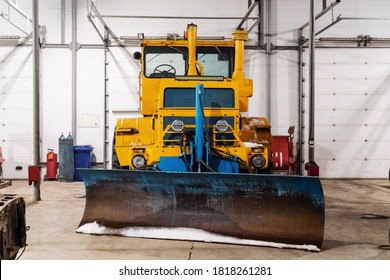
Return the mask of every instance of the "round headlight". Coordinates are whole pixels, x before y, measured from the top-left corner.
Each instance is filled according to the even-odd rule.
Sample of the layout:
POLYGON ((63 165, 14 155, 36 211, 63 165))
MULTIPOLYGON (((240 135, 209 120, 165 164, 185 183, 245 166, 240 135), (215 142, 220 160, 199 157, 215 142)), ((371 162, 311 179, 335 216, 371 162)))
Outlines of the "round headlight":
POLYGON ((145 166, 146 162, 145 158, 144 157, 140 155, 135 155, 137 156, 134 156, 132 160, 132 164, 135 168, 139 168, 145 166))
POLYGON ((228 124, 226 120, 220 120, 218 121, 217 121, 216 125, 216 129, 220 132, 224 132, 228 130, 228 124))
POLYGON ((177 132, 179 132, 183 131, 184 127, 184 125, 183 121, 176 119, 178 120, 174 120, 172 123, 172 125, 171 125, 173 130, 177 132))
POLYGON ((252 157, 252 165, 256 167, 256 168, 260 168, 264 166, 266 163, 266 159, 261 155, 259 154, 252 157))

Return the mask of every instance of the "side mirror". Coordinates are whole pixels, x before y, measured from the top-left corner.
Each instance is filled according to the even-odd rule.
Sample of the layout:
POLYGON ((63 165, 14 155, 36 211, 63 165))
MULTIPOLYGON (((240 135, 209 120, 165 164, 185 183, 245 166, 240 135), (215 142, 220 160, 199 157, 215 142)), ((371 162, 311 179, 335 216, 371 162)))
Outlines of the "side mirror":
POLYGON ((141 53, 137 51, 138 52, 134 52, 133 54, 133 58, 136 60, 141 60, 142 56, 142 54, 141 53))

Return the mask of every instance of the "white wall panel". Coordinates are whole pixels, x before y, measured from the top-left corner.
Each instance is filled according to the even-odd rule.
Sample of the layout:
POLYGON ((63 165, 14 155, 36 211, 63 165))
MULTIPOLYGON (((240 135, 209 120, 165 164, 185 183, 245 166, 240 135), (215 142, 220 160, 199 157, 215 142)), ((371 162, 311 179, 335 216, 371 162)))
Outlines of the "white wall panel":
POLYGON ((271 40, 274 45, 283 46, 294 46, 298 45, 297 38, 298 40, 298 28, 309 21, 309 5, 310 1, 302 0, 293 0, 295 1, 281 0, 273 1, 269 1, 271 8, 271 17, 270 30, 271 40))
POLYGON ((316 113, 316 161, 320 166, 321 176, 328 177, 367 177, 371 178, 386 177, 390 163, 390 114, 390 83, 389 79, 390 71, 390 53, 385 49, 330 49, 317 49, 316 54, 316 113))
POLYGON ((271 78, 271 115, 270 119, 272 127, 273 134, 280 135, 286 135, 289 126, 293 125, 296 126, 298 119, 298 61, 297 63, 298 56, 296 51, 282 51, 284 52, 279 52, 272 55, 271 78))
POLYGON ((103 162, 104 132, 104 55, 104 50, 102 49, 95 50, 85 49, 80 49, 77 53, 78 72, 77 79, 77 132, 76 145, 91 145, 93 148, 93 152, 98 162, 103 162))
POLYGON ((27 174, 27 167, 32 161, 32 109, 31 105, 32 101, 32 96, 31 91, 32 85, 31 48, 27 47, 23 48, 13 47, 0 47, 0 144, 3 149, 3 155, 6 160, 3 167, 4 178, 8 176, 15 178, 25 178, 27 174), (21 166, 21 170, 16 170, 15 166, 21 166))
POLYGON ((138 79, 141 68, 140 64, 132 58, 132 54, 139 49, 133 48, 126 48, 126 52, 121 48, 112 47, 109 52, 108 57, 109 64, 108 67, 108 76, 109 80, 108 85, 108 89, 110 96, 110 110, 115 111, 134 111, 139 109, 139 99, 138 94, 139 88, 138 83, 138 79))
POLYGON ((264 53, 259 51, 251 50, 245 52, 245 68, 246 78, 253 78, 253 86, 255 94, 249 99, 248 113, 245 113, 249 116, 266 116, 267 112, 267 101, 266 84, 264 80, 259 77, 265 77, 266 73, 265 69, 266 61, 266 57, 264 53))
MULTIPOLYGON (((43 131, 42 152, 46 153, 48 148, 54 148, 58 153, 58 139, 63 132, 66 137, 72 129, 72 76, 71 53, 70 49, 45 49, 43 53, 42 80, 42 92, 43 96, 42 113, 43 131)), ((94 153, 98 160, 102 161, 103 133, 104 109, 104 53, 103 49, 97 50, 88 50, 80 49, 77 54, 77 61, 78 67, 77 78, 78 82, 77 91, 77 114, 76 118, 77 136, 74 145, 92 145, 94 148, 94 153), (90 122, 90 118, 97 118, 96 124, 90 122)))
POLYGON ((41 153, 42 155, 41 160, 46 161, 46 154, 48 149, 53 149, 58 154, 58 140, 63 132, 66 137, 70 131, 72 126, 71 117, 72 92, 71 87, 71 53, 69 49, 44 49, 41 53, 41 73, 42 71, 41 80, 41 130, 42 138, 41 153))

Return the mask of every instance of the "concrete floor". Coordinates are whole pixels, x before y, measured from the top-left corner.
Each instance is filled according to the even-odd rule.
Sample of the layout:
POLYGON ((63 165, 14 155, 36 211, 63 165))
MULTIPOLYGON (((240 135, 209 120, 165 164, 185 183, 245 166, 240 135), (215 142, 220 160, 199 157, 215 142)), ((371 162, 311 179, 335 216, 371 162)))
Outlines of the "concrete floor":
POLYGON ((112 236, 100 236, 75 233, 84 211, 85 193, 83 182, 66 183, 53 181, 42 182, 41 189, 41 201, 33 203, 33 187, 28 185, 28 181, 13 181, 12 185, 0 190, 3 194, 14 193, 24 196, 27 203, 26 215, 27 225, 31 227, 27 234, 27 247, 20 260, 127 260, 134 259, 143 260, 172 259, 181 260, 193 259, 204 260, 255 260, 259 259, 274 260, 358 260, 366 260, 370 259, 383 260, 390 260, 390 250, 379 249, 378 245, 388 245, 389 241, 390 215, 390 184, 388 180, 322 180, 326 204, 326 218, 324 244, 321 252, 314 252, 291 249, 281 249, 262 247, 183 241, 135 238, 112 236), (383 215, 382 219, 362 218, 363 214, 383 215))

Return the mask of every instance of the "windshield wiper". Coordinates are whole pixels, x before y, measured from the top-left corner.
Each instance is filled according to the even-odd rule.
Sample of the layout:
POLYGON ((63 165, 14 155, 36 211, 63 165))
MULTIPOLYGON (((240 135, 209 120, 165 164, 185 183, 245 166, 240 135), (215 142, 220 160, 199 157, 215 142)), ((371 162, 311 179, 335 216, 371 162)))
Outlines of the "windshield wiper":
POLYGON ((179 49, 168 45, 166 46, 178 52, 179 53, 181 53, 184 57, 185 54, 179 49))

